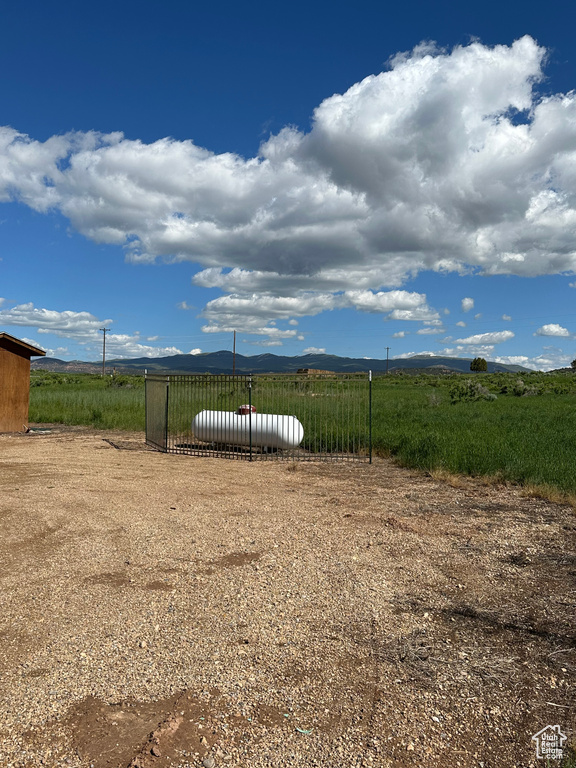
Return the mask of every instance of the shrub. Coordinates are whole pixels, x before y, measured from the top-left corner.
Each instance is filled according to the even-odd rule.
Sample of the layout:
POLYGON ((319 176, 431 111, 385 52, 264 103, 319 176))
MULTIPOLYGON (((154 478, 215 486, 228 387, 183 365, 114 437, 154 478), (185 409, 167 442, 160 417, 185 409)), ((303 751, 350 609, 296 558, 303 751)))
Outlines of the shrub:
POLYGON ((451 403, 479 401, 480 400, 492 401, 496 399, 496 395, 492 393, 478 381, 466 380, 457 382, 450 388, 450 395, 451 403))
POLYGON ((538 394, 538 389, 534 386, 529 386, 521 379, 517 379, 514 383, 510 391, 515 396, 530 396, 538 394))

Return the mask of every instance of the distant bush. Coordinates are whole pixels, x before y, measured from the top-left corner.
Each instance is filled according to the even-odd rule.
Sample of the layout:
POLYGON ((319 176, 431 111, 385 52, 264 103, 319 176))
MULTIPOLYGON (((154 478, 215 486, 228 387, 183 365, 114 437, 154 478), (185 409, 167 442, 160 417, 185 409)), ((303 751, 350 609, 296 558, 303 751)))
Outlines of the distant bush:
POLYGON ((530 386, 525 383, 524 380, 519 378, 514 383, 511 390, 511 394, 518 397, 527 396, 531 396, 539 394, 539 389, 535 386, 530 386))
POLYGON ((488 401, 492 401, 496 399, 496 395, 490 391, 478 381, 466 380, 454 383, 450 389, 450 399, 452 404, 460 402, 470 402, 483 400, 488 401))
POLYGON ((136 387, 142 387, 144 384, 144 378, 141 376, 126 374, 115 374, 105 379, 108 387, 119 388, 123 387, 128 389, 136 387))

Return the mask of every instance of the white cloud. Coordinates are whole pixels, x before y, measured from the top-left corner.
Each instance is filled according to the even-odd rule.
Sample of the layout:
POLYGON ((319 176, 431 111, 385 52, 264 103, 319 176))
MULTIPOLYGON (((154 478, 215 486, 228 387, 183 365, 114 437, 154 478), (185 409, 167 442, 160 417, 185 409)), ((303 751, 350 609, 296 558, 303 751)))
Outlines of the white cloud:
POLYGON ((195 348, 191 350, 190 350, 189 354, 192 355, 198 355, 202 353, 202 350, 199 348, 195 348))
POLYGON ((46 357, 52 357, 59 358, 67 356, 69 353, 68 347, 58 347, 56 348, 50 348, 46 349, 46 357))
POLYGON ((26 343, 36 347, 46 352, 47 348, 34 340, 27 337, 22 337, 21 340, 22 341, 26 343))
POLYGON ((47 347, 43 345, 36 340, 26 337, 22 337, 21 340, 44 351, 47 357, 57 357, 66 356, 68 353, 68 347, 59 347, 53 348, 47 347))
POLYGON ((512 321, 512 317, 506 314, 503 314, 501 318, 504 321, 508 322, 512 321))
POLYGON ((258 157, 245 158, 229 153, 215 154, 188 141, 165 139, 149 144, 124 138, 121 134, 73 133, 39 142, 8 127, 0 129, 0 201, 18 200, 39 212, 59 210, 77 231, 97 242, 123 245, 131 261, 188 260, 205 268, 193 278, 198 286, 211 283, 235 295, 293 296, 311 292, 370 291, 401 286, 404 280, 424 270, 526 275, 553 274, 576 271, 576 92, 540 97, 533 85, 543 78, 544 49, 527 36, 508 46, 487 47, 477 42, 447 52, 424 46, 392 58, 389 69, 353 85, 347 92, 326 98, 315 111, 312 129, 307 134, 288 127, 262 144, 258 157))
POLYGON ((466 338, 456 339, 453 343, 461 345, 492 345, 504 342, 511 339, 516 335, 511 331, 505 330, 507 331, 493 332, 489 332, 470 336, 466 338))
MULTIPOLYGON (((0 310, 0 326, 34 327, 37 333, 45 335, 53 335, 71 340, 83 346, 88 357, 96 358, 101 354, 102 344, 102 334, 100 329, 109 327, 112 323, 111 319, 100 320, 89 312, 61 311, 35 307, 32 302, 0 310)), ((106 349, 108 358, 143 357, 158 357, 183 353, 177 347, 158 347, 142 344, 139 333, 128 335, 108 332, 106 336, 106 349)), ((34 342, 38 346, 45 349, 39 343, 34 342)), ((150 337, 150 341, 158 337, 150 337)), ((58 349, 62 354, 62 348, 58 349)))
POLYGON ((440 323, 439 317, 436 311, 425 306, 411 310, 401 309, 396 309, 391 312, 388 318, 392 320, 411 321, 419 321, 432 324, 435 323, 440 323))
POLYGON ((474 315, 474 319, 477 320, 481 319, 482 317, 482 313, 478 313, 474 315))
POLYGON ((576 288, 576 282, 571 282, 573 283, 569 283, 569 287, 576 288))
POLYGON ((565 328, 559 324, 551 323, 552 324, 547 324, 539 328, 533 335, 544 336, 567 337, 571 336, 570 332, 565 328))
POLYGON ((424 353, 437 356, 460 357, 468 358, 472 356, 480 356, 488 359, 492 359, 494 349, 494 345, 489 343, 467 344, 457 344, 456 346, 443 348, 442 350, 431 353, 424 353))
POLYGON ((456 326, 462 327, 466 327, 466 323, 463 321, 458 321, 457 323, 456 321, 456 326))
POLYGON ((474 299, 472 298, 463 298, 461 302, 461 307, 463 312, 467 312, 471 310, 474 306, 474 299))
POLYGON ((400 331, 395 333, 391 336, 394 338, 404 338, 407 332, 405 331, 400 331))
POLYGON ((188 302, 185 301, 181 301, 176 305, 178 309, 183 310, 192 310, 197 308, 193 306, 186 303, 188 302))
POLYGON ((5 299, 5 298, 0 297, 0 307, 4 304, 6 300, 5 299))
POLYGON ((441 334, 445 332, 444 328, 426 327, 419 329, 416 333, 419 335, 428 335, 441 334))
POLYGON ((326 354, 326 349, 324 348, 313 347, 309 347, 304 349, 302 353, 303 355, 310 354, 326 354))
POLYGON ((296 281, 304 291, 320 275, 323 290, 343 290, 353 286, 373 289, 399 284, 404 277, 424 269, 464 271, 469 265, 489 274, 537 275, 571 271, 576 267, 576 249, 574 243, 576 171, 574 152, 576 93, 539 97, 533 85, 543 78, 545 51, 528 36, 506 46, 487 47, 477 42, 447 51, 417 49, 392 59, 390 69, 353 85, 346 93, 328 97, 315 109, 312 130, 307 134, 288 127, 262 144, 258 157, 246 159, 230 153, 215 154, 190 142, 165 139, 150 144, 126 139, 120 134, 73 133, 39 142, 7 127, 0 130, 0 200, 19 200, 37 211, 60 210, 77 230, 94 241, 125 245, 131 260, 151 261, 158 257, 197 262, 208 268, 240 269, 268 274, 271 263, 282 281, 296 281), (350 268, 367 283, 345 278, 350 268))
POLYGON ((398 359, 405 359, 415 357, 415 356, 420 357, 435 357, 442 354, 438 352, 424 351, 420 351, 416 352, 412 351, 410 352, 396 354, 394 357, 398 359))
POLYGON ((510 364, 520 365, 529 369, 547 371, 570 366, 570 363, 573 358, 568 355, 564 354, 559 350, 545 350, 543 353, 534 357, 522 356, 496 356, 492 358, 495 362, 510 364))
POLYGON ((551 370, 557 368, 569 366, 571 358, 557 350, 551 350, 544 354, 531 358, 524 355, 517 355, 505 356, 493 354, 494 346, 489 345, 485 346, 445 348, 438 352, 409 352, 394 356, 400 359, 409 358, 416 356, 444 356, 466 358, 473 356, 480 356, 494 362, 512 365, 519 365, 532 370, 551 370))
POLYGON ((294 338, 298 332, 292 329, 280 330, 273 324, 278 321, 287 321, 291 325, 296 317, 313 316, 325 311, 351 308, 361 312, 381 314, 391 319, 404 320, 420 320, 434 323, 438 321, 438 313, 427 306, 425 294, 399 290, 374 292, 365 290, 350 290, 342 293, 298 292, 292 296, 276 296, 268 293, 238 294, 225 295, 209 301, 201 315, 209 322, 201 330, 209 333, 238 330, 257 335, 268 335, 272 338, 294 338))
POLYGON ((182 350, 176 347, 156 347, 140 343, 140 339, 138 335, 113 334, 109 333, 106 337, 106 348, 107 358, 114 359, 148 357, 155 358, 183 354, 182 350))
POLYGON ((64 311, 58 311, 35 307, 32 303, 26 303, 7 309, 0 310, 0 325, 30 327, 35 327, 39 333, 50 333, 63 337, 72 337, 76 339, 92 339, 98 336, 99 329, 113 323, 110 319, 100 320, 88 312, 64 311))
POLYGON ((508 356, 498 356, 493 358, 495 362, 499 362, 505 364, 514 365, 518 365, 527 367, 530 362, 530 357, 523 355, 512 355, 508 356))

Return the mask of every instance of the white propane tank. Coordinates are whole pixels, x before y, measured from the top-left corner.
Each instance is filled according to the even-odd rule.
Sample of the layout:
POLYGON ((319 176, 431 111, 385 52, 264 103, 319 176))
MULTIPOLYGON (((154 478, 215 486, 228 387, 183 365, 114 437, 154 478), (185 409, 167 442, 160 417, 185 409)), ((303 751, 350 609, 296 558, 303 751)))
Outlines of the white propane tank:
POLYGON ((240 446, 250 446, 250 441, 253 447, 273 449, 283 449, 296 448, 303 439, 304 433, 302 425, 295 416, 269 414, 249 413, 249 406, 241 406, 237 411, 225 411, 203 410, 194 417, 192 424, 192 430, 196 438, 203 442, 210 442, 240 446))

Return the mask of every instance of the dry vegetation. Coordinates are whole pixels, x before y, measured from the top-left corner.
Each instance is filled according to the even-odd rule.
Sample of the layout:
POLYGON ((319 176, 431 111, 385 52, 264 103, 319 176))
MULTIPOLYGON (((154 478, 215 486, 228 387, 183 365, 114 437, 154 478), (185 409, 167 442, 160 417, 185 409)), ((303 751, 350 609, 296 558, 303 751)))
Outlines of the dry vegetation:
POLYGON ((573 508, 523 496, 517 488, 434 478, 379 460, 373 465, 255 463, 162 455, 146 450, 142 435, 55 427, 50 433, 0 437, 0 662, 1 688, 0 766, 87 768, 218 766, 345 768, 351 766, 526 768, 537 763, 531 735, 546 725, 558 723, 572 739, 576 712, 576 659, 574 620, 576 600, 576 522, 573 508))

